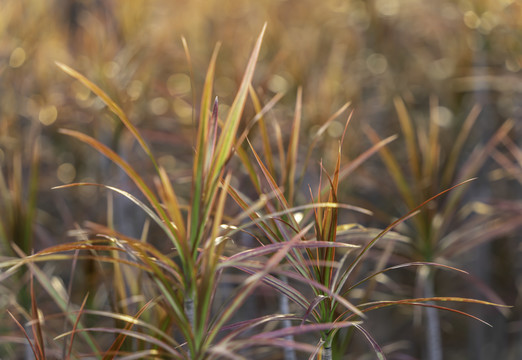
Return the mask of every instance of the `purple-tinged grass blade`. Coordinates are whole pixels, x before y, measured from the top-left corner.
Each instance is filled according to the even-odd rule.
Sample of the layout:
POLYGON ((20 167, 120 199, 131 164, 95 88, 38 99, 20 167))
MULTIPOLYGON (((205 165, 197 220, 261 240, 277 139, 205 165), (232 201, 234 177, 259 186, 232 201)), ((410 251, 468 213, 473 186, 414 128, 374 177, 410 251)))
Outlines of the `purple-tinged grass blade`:
POLYGON ((319 304, 324 300, 328 298, 327 296, 323 295, 319 295, 315 297, 310 304, 303 315, 301 323, 302 326, 307 321, 309 316, 312 312, 317 306, 319 304))
MULTIPOLYGON (((406 299, 391 301, 377 301, 358 305, 364 313, 377 309, 385 307, 400 305, 419 306, 439 309, 448 311, 467 316, 480 322, 488 326, 492 327, 490 324, 483 320, 468 313, 447 307, 434 304, 430 302, 452 302, 471 303, 504 308, 511 308, 512 306, 502 304, 498 304, 486 301, 474 299, 457 297, 430 297, 428 298, 418 298, 406 299)), ((353 315, 349 315, 348 320, 353 315)))
MULTIPOLYGON (((89 328, 75 329, 74 332, 77 333, 82 333, 86 332, 91 333, 102 333, 122 335, 147 342, 148 343, 155 345, 164 350, 166 354, 176 359, 185 359, 186 357, 182 355, 179 348, 176 348, 170 345, 154 336, 140 332, 130 330, 126 329, 110 328, 106 327, 91 327, 89 328)), ((73 331, 69 331, 61 334, 54 339, 56 340, 62 338, 62 337, 72 335, 73 331)))
POLYGON ((345 273, 341 277, 339 286, 338 290, 340 290, 344 284, 351 273, 361 260, 364 256, 374 244, 386 234, 398 225, 403 222, 417 214, 424 206, 433 200, 454 189, 458 187, 466 184, 474 180, 476 180, 473 178, 460 183, 449 188, 426 200, 419 205, 414 208, 404 216, 396 220, 391 224, 383 230, 371 241, 363 248, 359 254, 349 266, 345 273))
POLYGON ((287 335, 297 335, 305 333, 314 332, 344 328, 353 326, 359 322, 342 321, 337 322, 333 322, 313 324, 309 324, 294 326, 262 333, 252 336, 251 339, 255 341, 259 339, 263 339, 278 338, 283 337, 287 335))
POLYGON ((368 276, 354 284, 349 287, 343 295, 344 297, 352 290, 369 280, 389 271, 408 267, 417 266, 432 266, 459 272, 461 273, 468 274, 468 272, 451 266, 438 263, 430 262, 411 262, 409 263, 405 263, 383 269, 383 270, 376 272, 368 276))
POLYGON ((363 328, 360 324, 354 323, 354 327, 362 333, 371 345, 376 355, 378 360, 385 360, 386 358, 383 351, 379 345, 373 338, 367 330, 363 328))

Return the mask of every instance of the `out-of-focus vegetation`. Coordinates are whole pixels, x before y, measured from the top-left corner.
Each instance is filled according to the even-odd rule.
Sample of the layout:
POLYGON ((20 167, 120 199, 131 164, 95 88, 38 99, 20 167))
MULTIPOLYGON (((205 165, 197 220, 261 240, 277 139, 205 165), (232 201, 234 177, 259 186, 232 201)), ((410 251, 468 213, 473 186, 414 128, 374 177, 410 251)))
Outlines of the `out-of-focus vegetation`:
MULTIPOLYGON (((522 355, 522 281, 520 228, 522 212, 521 163, 522 113, 522 2, 515 0, 437 1, 415 0, 342 1, 288 0, 103 1, 99 0, 0 1, 0 256, 18 256, 76 239, 86 221, 100 223, 129 237, 140 238, 146 216, 126 199, 113 198, 97 186, 51 191, 53 186, 77 182, 104 183, 133 193, 136 189, 123 172, 82 143, 58 133, 60 128, 76 129, 99 140, 131 164, 152 185, 154 169, 132 135, 95 94, 81 84, 70 80, 55 64, 56 60, 72 67, 102 88, 124 111, 149 144, 177 190, 182 210, 190 203, 192 167, 203 85, 215 43, 221 43, 216 65, 213 95, 218 96, 220 120, 225 119, 241 82, 256 37, 264 23, 268 23, 252 84, 262 106, 283 95, 263 116, 274 149, 291 142, 286 158, 269 156, 261 127, 253 126, 248 138, 264 157, 268 169, 288 182, 292 162, 304 180, 296 183, 292 194, 284 193, 293 206, 310 202, 309 183, 317 194, 321 161, 327 170, 335 169, 346 115, 332 116, 349 101, 354 114, 345 136, 342 157, 348 163, 387 135, 400 137, 356 169, 343 172, 334 196, 337 200, 373 210, 373 216, 339 212, 339 234, 355 222, 369 228, 383 228, 430 197, 471 176, 479 177, 452 197, 437 199, 426 212, 395 229, 399 240, 388 247, 383 242, 371 254, 376 261, 365 264, 372 272, 406 261, 434 261, 471 271, 473 281, 451 273, 414 271, 380 277, 360 296, 380 300, 426 295, 419 283, 430 277, 432 296, 469 296, 515 306, 507 312, 464 306, 458 309, 477 313, 495 326, 491 329, 452 314, 441 314, 438 325, 445 359, 474 358, 519 359, 522 355), (293 138, 296 103, 300 103, 299 141, 293 138), (316 146, 306 162, 308 148, 312 142, 316 146), (191 54, 188 61, 184 41, 191 54)), ((79 262, 80 270, 72 271, 57 262, 31 268, 31 272, 41 283, 54 284, 50 301, 42 292, 37 305, 48 313, 65 312, 59 292, 67 288, 72 273, 81 281, 69 301, 80 304, 88 291, 98 295, 87 300, 86 308, 123 299, 99 287, 105 275, 96 260, 79 262)), ((390 359, 424 358, 426 316, 399 308, 378 310, 368 328, 390 359)), ((0 306, 26 321, 38 316, 31 312, 28 271, 0 283, 0 306)), ((7 357, 20 352, 21 335, 14 321, 3 311, 0 344, 7 357)), ((244 159, 231 161, 238 169, 230 180, 233 187, 250 197, 258 192, 244 159)), ((360 338, 343 329, 341 345, 358 356, 375 356, 360 338)), ((261 106, 248 99, 239 133, 261 106)), ((166 252, 172 250, 152 228, 149 241, 166 252)), ((354 235, 342 241, 362 241, 367 237, 354 235)), ((266 300, 262 291, 257 300, 262 307, 266 300)))

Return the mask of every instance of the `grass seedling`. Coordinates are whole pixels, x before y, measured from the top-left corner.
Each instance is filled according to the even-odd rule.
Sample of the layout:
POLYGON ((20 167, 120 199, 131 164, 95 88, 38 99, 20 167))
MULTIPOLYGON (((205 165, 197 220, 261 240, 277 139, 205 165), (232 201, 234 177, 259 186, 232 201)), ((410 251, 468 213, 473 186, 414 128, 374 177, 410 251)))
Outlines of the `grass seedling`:
MULTIPOLYGON (((312 202, 306 206, 294 206, 295 184, 301 181, 295 177, 296 172, 298 135, 292 134, 286 152, 281 138, 277 138, 279 161, 275 158, 268 139, 264 119, 259 119, 267 166, 250 144, 250 149, 259 168, 259 174, 253 170, 248 171, 261 198, 270 199, 257 211, 249 213, 251 220, 256 223, 261 233, 260 238, 272 244, 283 243, 300 235, 303 243, 318 243, 324 245, 316 248, 292 249, 285 258, 292 271, 279 271, 279 278, 270 278, 269 284, 299 307, 304 314, 296 319, 287 318, 281 329, 262 336, 285 336, 284 346, 302 350, 304 345, 295 342, 293 336, 312 331, 321 334, 313 353, 324 359, 333 359, 332 347, 336 349, 335 356, 340 358, 347 355, 347 349, 339 345, 344 341, 336 338, 340 329, 350 327, 361 332, 369 342, 379 358, 384 358, 384 353, 360 321, 366 318, 365 313, 385 306, 400 305, 410 305, 454 311, 450 308, 430 303, 436 301, 476 302, 491 305, 493 303, 463 298, 428 297, 375 303, 363 301, 356 305, 350 300, 351 291, 372 282, 377 276, 388 271, 408 267, 437 267, 460 271, 455 268, 432 262, 411 262, 387 268, 366 276, 358 282, 352 278, 373 245, 396 227, 417 214, 424 206, 466 182, 449 188, 421 203, 381 232, 358 251, 357 246, 343 250, 345 255, 340 260, 335 251, 342 243, 337 240, 337 229, 346 228, 346 224, 338 224, 338 211, 344 208, 369 213, 363 209, 339 203, 337 193, 340 179, 346 176, 371 155, 392 141, 394 137, 376 142, 374 146, 346 166, 341 168, 341 144, 339 148, 334 174, 331 178, 323 168, 329 183, 323 189, 320 184, 316 196, 312 195, 312 202), (312 295, 305 296, 293 285, 293 281, 311 286, 312 295), (284 165, 278 175, 273 164, 277 162, 284 165), (304 210, 308 212, 298 222, 295 215, 304 210), (315 232, 311 236, 305 229, 314 227, 315 232), (350 254, 354 254, 352 262, 348 261, 350 254), (293 322, 300 322, 299 326, 289 325, 293 322), (281 179, 280 186, 275 179, 281 179)), ((237 191, 231 189, 231 194, 246 212, 252 203, 237 191)), ((293 131, 299 128, 301 112, 301 93, 299 89, 297 97, 293 131)), ((285 351, 285 359, 292 358, 293 354, 285 351)), ((245 166, 250 163, 245 156, 241 156, 245 166)), ((252 98, 257 102, 254 92, 252 98)))
MULTIPOLYGON (((399 198, 407 209, 411 209, 419 202, 448 187, 477 175, 496 146, 505 139, 513 125, 512 121, 507 120, 483 146, 477 145, 467 159, 463 159, 463 150, 480 111, 479 107, 475 106, 468 115, 452 145, 447 151, 441 145, 441 132, 437 103, 433 98, 431 104, 430 120, 427 127, 415 126, 402 100, 396 97, 395 105, 401 127, 406 155, 408 159, 407 166, 401 166, 396 155, 386 148, 380 149, 380 155, 393 182, 398 190, 399 198)), ((476 215, 470 217, 470 206, 465 204, 465 195, 470 186, 462 186, 448 194, 446 198, 432 202, 427 210, 418 215, 404 231, 412 240, 409 246, 400 254, 411 261, 450 263, 460 254, 509 232, 519 226, 520 217, 501 211, 489 211, 485 213, 471 209, 471 214, 476 215)), ((429 360, 442 360, 442 346, 437 312, 432 308, 426 308, 427 320, 426 345, 429 360)), ((431 297, 435 295, 434 274, 435 268, 420 267, 418 273, 420 287, 417 291, 427 297, 431 297)), ((368 129, 367 134, 375 144, 382 140, 372 129, 368 129)))

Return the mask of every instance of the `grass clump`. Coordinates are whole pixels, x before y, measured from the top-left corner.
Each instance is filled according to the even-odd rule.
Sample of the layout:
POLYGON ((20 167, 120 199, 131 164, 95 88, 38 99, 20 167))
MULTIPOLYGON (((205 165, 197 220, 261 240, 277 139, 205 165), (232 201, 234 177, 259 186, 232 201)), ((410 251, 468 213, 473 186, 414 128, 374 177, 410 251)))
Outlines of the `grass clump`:
MULTIPOLYGON (((89 145, 121 168, 138 190, 138 195, 111 185, 88 183, 73 183, 58 188, 94 186, 127 199, 148 216, 151 228, 159 231, 169 244, 167 252, 149 242, 148 226, 139 240, 125 235, 110 223, 106 226, 90 224, 90 235, 79 228, 79 241, 52 246, 34 254, 22 250, 19 258, 12 257, 1 262, 3 281, 24 267, 29 269, 31 281, 30 312, 21 312, 27 325, 9 313, 27 341, 34 358, 41 359, 49 357, 119 359, 145 358, 172 359, 263 358, 283 347, 285 359, 296 358, 295 349, 323 359, 342 358, 351 352, 342 346, 341 329, 353 328, 365 337, 378 358, 385 359, 385 352, 364 326, 371 310, 398 305, 417 306, 451 311, 475 317, 439 304, 443 302, 462 302, 502 306, 491 302, 458 297, 436 297, 432 295, 394 300, 372 300, 353 295, 384 273, 406 267, 436 267, 459 272, 455 267, 439 263, 431 257, 386 267, 373 272, 365 269, 370 249, 398 226, 423 214, 422 208, 466 183, 465 179, 427 196, 408 200, 410 207, 406 213, 360 246, 339 241, 339 233, 361 228, 356 224, 339 223, 339 211, 349 210, 371 215, 370 211, 339 202, 339 182, 378 150, 385 159, 391 158, 385 147, 394 137, 382 140, 371 132, 374 146, 345 166, 341 166, 343 134, 337 148, 332 176, 320 165, 326 181, 320 179, 315 194, 310 185, 306 196, 300 193, 302 184, 306 185, 305 168, 300 172, 298 166, 302 104, 302 91, 298 90, 293 124, 287 145, 281 136, 275 135, 276 152, 264 116, 281 96, 277 95, 263 109, 255 90, 251 85, 266 25, 255 44, 235 97, 225 117, 221 117, 218 100, 213 95, 217 50, 212 55, 203 86, 192 166, 190 194, 181 196, 145 139, 119 106, 99 87, 72 68, 60 63, 59 67, 96 94, 125 127, 149 159, 155 171, 153 185, 129 162, 99 140, 76 130, 64 129, 60 132, 89 145), (97 266, 106 286, 82 297, 81 306, 72 301, 77 263, 90 260, 97 266), (248 314, 240 311, 262 291, 268 290, 279 297, 279 307, 268 313, 248 314), (251 181, 254 195, 250 198, 239 185, 235 185, 231 161, 235 154, 251 181), (68 287, 54 276, 46 264, 65 260, 72 265, 68 287), (257 114, 240 133, 244 108, 250 98, 257 114), (263 147, 261 155, 250 142, 248 129, 258 126, 263 147), (226 279, 239 275, 226 301, 218 301, 226 279), (39 306, 41 298, 49 299, 57 313, 43 313, 39 306), (242 237, 257 245, 244 249, 232 243, 242 237), (231 199, 240 210, 239 216, 230 213, 231 199), (32 278, 47 295, 39 298, 32 278), (310 202, 298 203, 308 197, 310 202)), ((343 114, 346 104, 331 119, 343 114)), ((399 183, 401 173, 391 172, 399 183)), ((388 166, 394 169, 393 160, 388 160, 388 166)), ((307 154, 313 152, 313 142, 307 154)))

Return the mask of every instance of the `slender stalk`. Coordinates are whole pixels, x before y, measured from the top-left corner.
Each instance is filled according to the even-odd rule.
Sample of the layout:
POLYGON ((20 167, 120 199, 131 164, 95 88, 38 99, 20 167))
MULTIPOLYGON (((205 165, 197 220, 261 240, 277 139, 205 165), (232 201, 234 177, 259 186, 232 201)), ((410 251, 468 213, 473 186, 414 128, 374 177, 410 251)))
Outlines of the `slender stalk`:
MULTIPOLYGON (((440 323, 438 311, 437 309, 430 307, 425 307, 427 323, 426 334, 427 360, 443 360, 440 330, 440 323)), ((425 297, 428 298, 434 297, 434 273, 433 269, 427 269, 428 273, 423 283, 425 297)), ((429 302, 429 304, 434 304, 433 302, 429 302)))
POLYGON ((323 344, 323 349, 321 357, 321 360, 332 360, 332 350, 331 346, 325 344, 324 346, 323 344))
POLYGON ((193 329, 195 325, 194 312, 194 301, 191 297, 187 296, 184 301, 184 310, 188 320, 192 327, 193 329))
MULTIPOLYGON (((289 300, 287 296, 283 293, 279 293, 279 306, 281 314, 290 314, 289 304, 289 300)), ((297 360, 295 349, 288 347, 284 347, 284 360, 297 360)), ((283 321, 283 328, 288 328, 292 326, 291 322, 288 318, 283 321)), ((285 340, 293 342, 295 337, 292 335, 285 336, 285 340)), ((288 283, 288 279, 285 275, 280 277, 280 280, 286 284, 288 283)))

